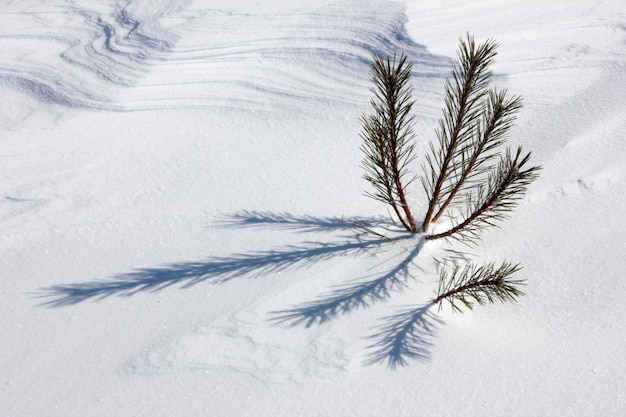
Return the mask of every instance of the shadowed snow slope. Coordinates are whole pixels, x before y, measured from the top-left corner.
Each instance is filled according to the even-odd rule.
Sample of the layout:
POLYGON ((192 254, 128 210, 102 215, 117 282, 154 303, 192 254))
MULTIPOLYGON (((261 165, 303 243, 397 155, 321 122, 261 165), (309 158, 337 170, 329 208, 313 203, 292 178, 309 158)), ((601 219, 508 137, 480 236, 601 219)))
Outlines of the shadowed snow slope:
MULTIPOLYGON (((626 365, 619 360, 626 348, 626 308, 620 299, 626 290, 622 212, 626 212, 625 140, 626 88, 626 17, 622 2, 468 1, 444 0, 437 2, 234 0, 221 7, 201 0, 0 1, 0 340, 0 416, 349 416, 536 416, 623 416, 626 412, 626 365), (415 170, 418 174, 443 102, 443 86, 455 56, 458 38, 468 32, 481 42, 491 37, 501 43, 494 71, 496 85, 524 98, 524 106, 509 141, 523 146, 544 169, 510 220, 485 234, 480 246, 469 251, 480 261, 520 261, 525 295, 518 304, 492 305, 455 316, 430 304, 439 276, 436 261, 457 245, 401 234, 382 204, 363 196, 359 116, 369 111, 371 55, 406 52, 414 65, 416 152, 415 170)), ((426 201, 417 180, 407 192, 415 213, 423 216, 426 201)))

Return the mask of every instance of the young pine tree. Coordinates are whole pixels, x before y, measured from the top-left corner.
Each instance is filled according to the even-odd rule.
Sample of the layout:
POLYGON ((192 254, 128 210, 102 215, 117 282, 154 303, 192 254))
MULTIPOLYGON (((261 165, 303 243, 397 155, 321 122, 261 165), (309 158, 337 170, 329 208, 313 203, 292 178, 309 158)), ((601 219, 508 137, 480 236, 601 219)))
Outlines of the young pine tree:
MULTIPOLYGON (((411 110, 414 104, 410 82, 412 65, 407 63, 407 56, 387 58, 375 55, 371 70, 374 97, 371 101, 373 114, 361 117, 365 176, 373 190, 365 194, 389 205, 397 218, 406 230, 413 233, 423 232, 427 240, 453 238, 469 244, 476 244, 485 229, 502 221, 517 205, 529 186, 538 176, 539 166, 529 166, 531 153, 523 153, 521 146, 514 151, 505 146, 508 134, 521 107, 521 97, 508 97, 506 91, 491 87, 492 75, 491 69, 498 45, 495 41, 489 40, 478 46, 470 35, 461 40, 457 61, 445 88, 445 107, 436 134, 437 141, 430 143, 430 152, 426 155, 421 181, 428 200, 427 210, 422 223, 418 225, 407 202, 406 191, 415 178, 410 172, 409 165, 415 160, 411 110), (435 232, 433 226, 442 218, 448 219, 446 225, 435 232)), ((456 267, 452 272, 442 271, 439 291, 435 303, 448 300, 456 311, 459 303, 471 308, 472 300, 480 304, 496 300, 511 301, 524 294, 516 288, 522 281, 509 279, 520 267, 505 263, 497 269, 492 263, 481 267, 470 265, 464 268, 456 267)))

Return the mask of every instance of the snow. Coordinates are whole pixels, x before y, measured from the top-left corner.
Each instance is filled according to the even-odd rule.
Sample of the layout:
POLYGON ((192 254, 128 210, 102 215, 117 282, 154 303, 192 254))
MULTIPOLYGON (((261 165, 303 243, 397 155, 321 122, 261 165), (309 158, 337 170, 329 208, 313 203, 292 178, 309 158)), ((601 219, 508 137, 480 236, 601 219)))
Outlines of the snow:
MULTIPOLYGON (((626 129, 626 15, 621 1, 442 1, 434 2, 235 0, 222 7, 201 0, 1 1, 0 18, 0 328, 0 416, 218 415, 223 416, 416 416, 500 415, 619 416, 626 414, 625 307, 621 301, 626 290, 623 229, 626 195, 623 133, 626 129), (441 112, 444 79, 449 75, 460 35, 470 32, 480 42, 492 37, 500 43, 494 83, 525 100, 510 142, 534 153, 532 161, 544 168, 515 213, 471 251, 477 260, 521 262, 526 294, 517 304, 490 305, 460 314, 427 306, 438 283, 437 258, 453 245, 402 236, 389 224, 387 207, 364 196, 358 117, 369 110, 371 53, 407 52, 413 64, 418 155, 426 150, 441 112), (363 221, 390 236, 404 237, 393 244, 353 226, 363 221)), ((419 218, 427 204, 417 183, 408 196, 419 218)))

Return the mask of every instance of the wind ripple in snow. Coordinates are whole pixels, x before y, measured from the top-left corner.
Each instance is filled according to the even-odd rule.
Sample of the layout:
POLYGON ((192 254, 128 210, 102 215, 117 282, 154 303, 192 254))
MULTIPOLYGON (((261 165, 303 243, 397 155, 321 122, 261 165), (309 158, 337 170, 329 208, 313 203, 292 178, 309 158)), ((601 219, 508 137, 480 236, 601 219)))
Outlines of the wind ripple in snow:
POLYGON ((93 3, 86 6, 72 0, 58 5, 43 2, 10 6, 0 15, 2 62, 0 66, 0 83, 11 86, 30 94, 42 101, 72 107, 111 108, 120 90, 134 85, 146 74, 148 65, 164 57, 177 39, 172 33, 160 26, 159 22, 172 7, 171 1, 134 2, 106 4, 93 3), (13 21, 30 22, 27 26, 14 27, 13 21))
POLYGON ((296 7, 292 11, 260 16, 236 10, 207 9, 203 2, 186 2, 137 0, 121 4, 84 6, 69 1, 60 6, 38 5, 28 8, 28 18, 34 23, 29 27, 10 28, 12 14, 27 14, 21 10, 9 10, 0 17, 1 34, 0 43, 5 45, 0 73, 0 82, 30 93, 41 100, 66 106, 126 110, 197 107, 223 107, 245 109, 266 109, 281 105, 293 106, 293 100, 337 101, 363 104, 369 97, 368 67, 373 53, 407 53, 415 64, 414 75, 422 77, 421 88, 429 89, 434 84, 425 81, 432 77, 439 79, 449 72, 449 59, 429 54, 425 48, 411 41, 405 30, 405 17, 401 4, 382 2, 378 4, 342 3, 335 5, 296 7))

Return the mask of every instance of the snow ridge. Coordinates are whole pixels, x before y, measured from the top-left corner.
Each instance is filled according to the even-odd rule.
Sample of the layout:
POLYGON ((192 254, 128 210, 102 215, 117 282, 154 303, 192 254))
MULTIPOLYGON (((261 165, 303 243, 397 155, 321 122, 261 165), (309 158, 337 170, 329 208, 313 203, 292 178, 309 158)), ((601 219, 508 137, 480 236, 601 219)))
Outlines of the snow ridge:
POLYGON ((107 108, 112 106, 116 95, 121 88, 132 86, 147 72, 149 65, 163 58, 175 43, 176 37, 169 31, 159 26, 159 21, 165 17, 172 4, 152 1, 150 10, 142 10, 145 14, 139 17, 133 9, 134 2, 92 5, 71 1, 55 6, 44 4, 34 6, 26 13, 11 8, 0 16, 5 32, 0 39, 6 54, 0 67, 0 82, 11 86, 34 96, 43 102, 72 107, 107 108), (46 45, 46 54, 33 55, 25 51, 32 50, 41 44, 46 45), (23 27, 13 27, 15 21, 20 21, 23 27), (24 20, 33 26, 24 27, 24 20))
MULTIPOLYGON (((39 26, 34 34, 18 27, 0 38, 5 50, 30 50, 40 43, 48 44, 47 55, 9 54, 0 67, 0 82, 31 94, 43 102, 66 106, 118 110, 219 106, 242 108, 265 108, 305 101, 345 101, 347 97, 354 97, 353 103, 360 103, 368 89, 364 81, 372 54, 394 51, 407 53, 415 64, 415 73, 423 77, 442 77, 449 67, 448 59, 430 54, 407 36, 405 26, 406 20, 401 7, 393 3, 382 9, 377 4, 365 4, 354 10, 346 4, 277 13, 260 20, 243 11, 205 8, 204 3, 161 1, 153 2, 132 1, 110 5, 86 6, 78 2, 68 2, 53 8, 42 4, 27 14, 27 20, 39 26), (205 36, 193 36, 201 28, 205 36), (192 13, 194 7, 203 8, 202 12, 192 13)), ((10 28, 12 16, 20 15, 18 11, 0 16, 1 22, 10 28)))

